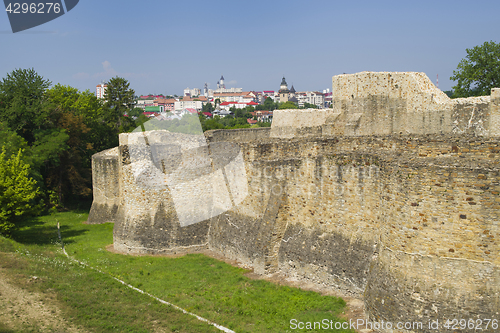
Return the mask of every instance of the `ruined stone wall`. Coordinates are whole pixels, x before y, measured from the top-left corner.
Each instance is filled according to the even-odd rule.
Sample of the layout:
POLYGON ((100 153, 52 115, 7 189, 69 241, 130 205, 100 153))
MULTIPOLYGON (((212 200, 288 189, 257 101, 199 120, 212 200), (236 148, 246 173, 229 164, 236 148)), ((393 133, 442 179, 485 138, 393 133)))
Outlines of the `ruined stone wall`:
POLYGON ((499 263, 500 174, 498 168, 500 147, 499 140, 439 135, 414 137, 398 136, 286 140, 249 144, 243 148, 249 179, 249 196, 239 205, 212 219, 209 240, 210 248, 249 265, 262 274, 277 272, 326 284, 344 291, 364 296, 368 312, 372 319, 396 322, 454 318, 489 318, 496 315, 499 304, 499 263))
POLYGON ((205 158, 208 152, 204 137, 196 135, 187 135, 162 131, 120 133, 119 160, 120 202, 117 221, 114 230, 114 248, 125 253, 168 253, 187 248, 206 248, 209 221, 203 216, 212 216, 206 211, 211 209, 211 205, 201 204, 193 208, 185 203, 201 197, 211 198, 212 188, 207 186, 203 187, 193 185, 193 180, 203 183, 204 176, 211 173, 212 169, 205 158), (185 223, 191 217, 198 218, 199 223, 185 223), (175 185, 182 184, 183 188, 175 185))
POLYGON ((444 134, 449 133, 460 134, 472 134, 482 136, 500 136, 500 114, 498 103, 500 88, 492 89, 491 96, 455 99, 450 99, 440 90, 436 88, 424 73, 406 72, 364 72, 355 74, 336 75, 332 79, 332 108, 325 110, 275 110, 271 133, 271 137, 290 138, 296 136, 302 137, 312 132, 324 136, 337 135, 346 136, 402 134, 407 135, 444 134))
MULTIPOLYGON (((492 89, 492 96, 451 100, 435 88, 422 73, 360 73, 334 77, 334 108, 330 110, 276 110, 271 129, 225 130, 208 131, 203 138, 176 136, 160 131, 122 135, 113 163, 96 156, 94 186, 101 188, 113 178, 106 163, 116 164, 119 183, 118 204, 114 234, 115 248, 122 252, 160 253, 207 248, 244 263, 265 274, 279 272, 285 275, 325 284, 348 293, 364 296, 366 309, 371 320, 397 322, 461 319, 497 319, 500 306, 500 228, 500 89, 492 89), (169 155, 164 159, 156 161, 152 153, 155 149, 169 155), (184 226, 185 217, 197 215, 199 222, 184 226), (189 200, 199 197, 212 199, 193 206, 189 200), (187 164, 184 169, 177 170, 180 161, 187 164)), ((96 207, 117 199, 115 195, 95 195, 96 207)))
POLYGON ((119 203, 119 171, 118 148, 112 148, 96 154, 92 156, 92 170, 93 192, 93 202, 87 222, 91 224, 96 224, 110 222, 115 222, 119 203))

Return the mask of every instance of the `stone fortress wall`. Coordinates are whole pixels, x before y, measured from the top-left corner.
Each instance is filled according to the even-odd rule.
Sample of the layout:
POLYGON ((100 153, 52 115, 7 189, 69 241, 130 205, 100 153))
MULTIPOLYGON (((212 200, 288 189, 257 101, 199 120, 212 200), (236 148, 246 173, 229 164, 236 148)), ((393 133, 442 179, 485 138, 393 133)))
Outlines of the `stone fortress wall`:
MULTIPOLYGON (((423 73, 363 73, 333 76, 333 110, 276 110, 271 128, 206 132, 208 149, 227 142, 237 145, 243 159, 247 178, 246 196, 240 203, 228 206, 227 211, 187 227, 181 227, 168 190, 153 194, 125 183, 131 176, 127 168, 128 135, 120 136, 120 150, 94 155, 94 212, 103 212, 89 215, 89 222, 115 221, 114 246, 123 252, 162 253, 207 248, 244 263, 264 274, 279 272, 285 275, 321 283, 364 298, 366 311, 372 321, 404 322, 455 319, 500 319, 499 228, 500 206, 500 138, 500 89, 492 89, 492 96, 451 100, 434 86, 423 73), (118 192, 110 190, 118 177, 118 192)), ((228 161, 219 161, 222 155, 212 153, 213 163, 223 169, 228 161)))

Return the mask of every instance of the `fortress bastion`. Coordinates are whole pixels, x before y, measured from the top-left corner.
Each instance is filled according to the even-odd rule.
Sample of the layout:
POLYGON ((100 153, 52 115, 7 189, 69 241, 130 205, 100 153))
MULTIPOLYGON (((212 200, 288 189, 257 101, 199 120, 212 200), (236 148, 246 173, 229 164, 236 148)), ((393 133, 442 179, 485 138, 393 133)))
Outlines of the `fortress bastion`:
MULTIPOLYGON (((454 319, 500 319, 500 228, 500 88, 492 89, 491 96, 449 100, 423 73, 362 72, 355 74, 333 76, 333 108, 320 110, 276 110, 271 128, 208 131, 202 139, 177 136, 165 131, 121 134, 119 148, 93 155, 94 202, 89 217, 89 223, 114 222, 114 246, 123 253, 171 253, 179 251, 209 249, 253 267, 256 272, 267 274, 278 272, 301 279, 322 283, 346 293, 363 297, 367 314, 372 321, 409 322, 454 319), (163 159, 155 158, 155 152, 164 151, 163 159)), ((422 332, 435 332, 424 325, 422 332)))

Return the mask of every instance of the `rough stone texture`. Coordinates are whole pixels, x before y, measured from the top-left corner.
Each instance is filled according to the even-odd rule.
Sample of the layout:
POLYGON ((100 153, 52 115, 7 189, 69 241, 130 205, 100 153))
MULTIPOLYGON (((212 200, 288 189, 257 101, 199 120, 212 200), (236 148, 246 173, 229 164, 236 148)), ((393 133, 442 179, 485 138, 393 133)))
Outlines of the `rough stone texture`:
POLYGON ((120 158, 119 170, 120 192, 120 204, 114 230, 114 248, 119 251, 134 253, 151 253, 174 252, 188 248, 206 249, 211 206, 212 190, 210 186, 194 186, 198 183, 205 183, 204 178, 213 171, 209 162, 207 145, 203 136, 172 133, 163 130, 120 134, 119 154, 120 158), (186 205, 190 200, 195 201, 200 198, 208 198, 210 202, 199 200, 195 207, 186 205), (200 223, 190 224, 190 219, 195 219, 200 223))
MULTIPOLYGON (((279 273, 325 284, 346 292, 364 296, 367 313, 372 321, 408 322, 417 321, 427 324, 430 319, 438 319, 443 323, 448 319, 499 319, 500 299, 500 228, 500 138, 500 89, 493 89, 491 97, 451 100, 435 89, 424 75, 417 73, 360 73, 334 77, 334 110, 325 111, 309 126, 296 122, 297 111, 277 111, 272 129, 227 131, 219 130, 206 133, 208 155, 212 161, 210 173, 222 173, 221 184, 228 183, 229 203, 220 195, 223 208, 207 220, 183 228, 179 222, 171 192, 162 188, 144 189, 137 185, 137 175, 127 169, 132 162, 129 137, 120 138, 119 178, 120 182, 119 215, 115 224, 115 248, 120 251, 167 252, 187 247, 206 247, 251 266, 259 273, 279 273), (226 168, 236 158, 243 160, 246 182, 237 179, 238 167, 226 168)), ((153 163, 144 149, 140 149, 136 162, 144 170, 153 163)), ((301 115, 314 117, 317 110, 302 110, 301 115)), ((184 195, 196 195, 199 188, 191 186, 184 195)), ((163 183, 160 176, 144 180, 163 183)), ((449 332, 441 327, 438 332, 449 332)))
POLYGON ((458 134, 471 134, 483 136, 500 136, 500 111, 498 111, 498 101, 500 93, 493 88, 491 96, 456 99, 450 99, 440 90, 436 88, 424 73, 406 72, 364 72, 334 76, 332 80, 332 110, 275 110, 271 133, 272 137, 290 138, 295 136, 303 137, 311 131, 324 136, 335 135, 350 136, 367 135, 416 134, 420 135, 453 133, 458 134))
POLYGON ((427 321, 431 318, 443 320, 451 318, 496 318, 499 306, 499 257, 500 174, 498 169, 500 147, 499 140, 471 136, 434 135, 430 136, 392 136, 345 138, 311 138, 248 143, 242 147, 246 159, 249 181, 249 195, 240 205, 212 219, 208 242, 211 249, 250 265, 259 273, 281 273, 329 285, 345 292, 364 295, 368 313, 372 320, 398 321, 427 321))
POLYGON ((92 156, 93 201, 87 222, 91 224, 97 224, 109 222, 115 222, 119 203, 119 181, 118 158, 118 148, 112 148, 96 154, 92 156))

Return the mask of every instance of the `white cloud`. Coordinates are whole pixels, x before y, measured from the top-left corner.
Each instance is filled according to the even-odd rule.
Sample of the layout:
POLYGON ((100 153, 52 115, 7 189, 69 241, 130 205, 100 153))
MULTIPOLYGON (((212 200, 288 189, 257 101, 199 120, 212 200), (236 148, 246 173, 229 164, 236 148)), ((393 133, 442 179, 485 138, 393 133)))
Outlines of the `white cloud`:
POLYGON ((97 73, 92 76, 95 78, 110 78, 118 75, 118 72, 111 67, 111 63, 109 61, 105 60, 106 61, 102 62, 102 66, 104 70, 103 72, 97 73))

